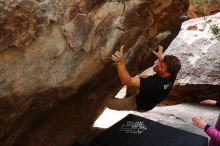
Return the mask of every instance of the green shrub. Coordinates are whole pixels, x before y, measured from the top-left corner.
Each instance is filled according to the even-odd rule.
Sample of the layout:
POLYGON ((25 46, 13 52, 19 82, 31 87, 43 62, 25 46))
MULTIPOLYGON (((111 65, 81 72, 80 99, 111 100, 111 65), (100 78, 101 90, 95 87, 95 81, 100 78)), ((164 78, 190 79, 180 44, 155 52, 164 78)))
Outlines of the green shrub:
POLYGON ((213 4, 215 4, 211 2, 217 2, 217 5, 219 8, 220 4, 220 0, 192 0, 193 4, 194 4, 195 8, 197 11, 198 12, 203 15, 207 15, 210 13, 205 9, 208 9, 211 3, 213 4))
POLYGON ((220 29, 218 25, 219 24, 214 24, 210 25, 211 32, 215 35, 215 36, 220 34, 220 29))
MULTIPOLYGON (((192 0, 192 1, 194 4, 195 8, 200 14, 205 15, 206 12, 205 11, 202 7, 201 4, 202 6, 202 0, 192 0)), ((209 0, 204 0, 205 3, 209 3, 209 0)))

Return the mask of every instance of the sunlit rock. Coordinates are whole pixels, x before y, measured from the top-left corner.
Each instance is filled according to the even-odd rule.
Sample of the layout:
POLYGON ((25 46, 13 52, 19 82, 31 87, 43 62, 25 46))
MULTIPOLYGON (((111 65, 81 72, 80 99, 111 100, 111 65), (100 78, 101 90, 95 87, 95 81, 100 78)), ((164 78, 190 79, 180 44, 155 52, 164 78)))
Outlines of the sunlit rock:
POLYGON ((180 58, 182 65, 182 69, 181 69, 176 82, 174 90, 172 90, 171 96, 175 97, 179 97, 179 101, 199 101, 203 99, 212 98, 220 98, 220 43, 217 33, 215 36, 212 31, 211 26, 220 24, 220 13, 205 18, 200 18, 192 19, 187 21, 182 24, 181 30, 176 38, 172 42, 168 49, 166 50, 165 54, 173 54, 179 58, 180 58))

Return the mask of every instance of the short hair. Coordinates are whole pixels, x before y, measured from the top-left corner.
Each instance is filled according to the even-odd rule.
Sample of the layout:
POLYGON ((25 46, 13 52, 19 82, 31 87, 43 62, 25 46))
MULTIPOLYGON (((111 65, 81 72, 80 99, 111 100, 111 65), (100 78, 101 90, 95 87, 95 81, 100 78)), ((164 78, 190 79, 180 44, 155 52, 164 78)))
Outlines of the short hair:
POLYGON ((178 75, 176 74, 180 71, 181 67, 181 63, 179 59, 175 56, 171 55, 165 55, 163 59, 163 60, 167 66, 167 71, 173 75, 178 75))

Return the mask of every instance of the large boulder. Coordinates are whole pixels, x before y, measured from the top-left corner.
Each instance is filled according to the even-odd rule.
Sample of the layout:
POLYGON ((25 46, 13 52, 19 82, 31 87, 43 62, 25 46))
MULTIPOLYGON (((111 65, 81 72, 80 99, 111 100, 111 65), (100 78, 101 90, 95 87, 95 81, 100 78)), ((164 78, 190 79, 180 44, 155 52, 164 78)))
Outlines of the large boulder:
POLYGON ((115 66, 110 60, 111 54, 123 44, 125 45, 125 51, 127 66, 132 75, 138 73, 148 66, 152 65, 154 59, 155 59, 148 48, 150 44, 156 44, 160 42, 166 47, 177 34, 182 23, 181 16, 185 13, 188 6, 188 1, 176 0, 149 0, 145 1, 141 0, 129 1, 125 0, 117 1, 95 0, 20 0, 9 1, 0 0, 0 83, 0 145, 30 145, 34 146, 45 145, 70 145, 80 137, 85 134, 99 114, 102 110, 102 103, 106 96, 114 96, 121 86, 117 74, 115 66))
MULTIPOLYGON (((181 30, 176 38, 172 42, 164 54, 172 54, 176 56, 180 59, 182 64, 182 68, 177 78, 174 89, 172 91, 171 95, 171 99, 177 99, 178 102, 191 101, 200 101, 207 98, 218 99, 220 98, 220 47, 219 34, 214 35, 213 30, 213 26, 218 26, 220 23, 220 12, 215 15, 209 16, 205 18, 200 18, 192 19, 187 21, 182 24, 181 30)), ((220 32, 220 28, 216 27, 220 32)))

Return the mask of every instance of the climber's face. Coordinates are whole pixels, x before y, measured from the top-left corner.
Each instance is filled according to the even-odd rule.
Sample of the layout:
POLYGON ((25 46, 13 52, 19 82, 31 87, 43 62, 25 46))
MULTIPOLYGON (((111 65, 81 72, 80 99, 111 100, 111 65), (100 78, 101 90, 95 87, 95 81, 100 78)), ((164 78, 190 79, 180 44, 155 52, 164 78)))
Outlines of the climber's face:
POLYGON ((167 71, 167 67, 168 68, 166 63, 162 60, 156 60, 153 68, 154 72, 155 72, 159 75, 166 75, 171 74, 167 71))

